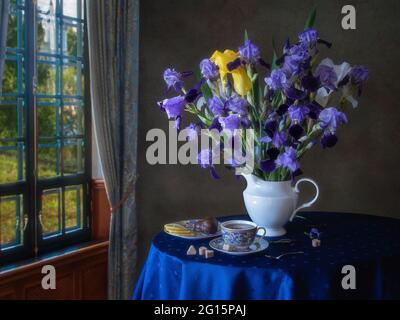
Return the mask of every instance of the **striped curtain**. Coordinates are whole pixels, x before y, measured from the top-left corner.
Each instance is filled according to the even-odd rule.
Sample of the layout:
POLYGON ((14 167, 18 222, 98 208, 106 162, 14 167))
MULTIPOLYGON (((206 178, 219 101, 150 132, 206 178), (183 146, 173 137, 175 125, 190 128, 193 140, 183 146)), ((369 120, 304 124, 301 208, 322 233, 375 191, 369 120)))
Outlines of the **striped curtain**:
POLYGON ((108 282, 109 286, 109 299, 129 299, 133 291, 135 271, 137 256, 137 228, 135 190, 137 147, 138 103, 138 69, 139 47, 139 0, 87 0, 87 8, 91 94, 95 133, 97 140, 102 168, 108 197, 113 211, 111 222, 110 237, 108 282))

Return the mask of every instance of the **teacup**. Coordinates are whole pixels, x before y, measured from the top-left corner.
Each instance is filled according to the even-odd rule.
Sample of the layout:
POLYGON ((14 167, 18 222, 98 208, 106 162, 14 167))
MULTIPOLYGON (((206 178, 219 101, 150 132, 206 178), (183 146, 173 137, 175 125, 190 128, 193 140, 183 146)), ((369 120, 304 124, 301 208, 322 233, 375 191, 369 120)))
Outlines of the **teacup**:
POLYGON ((221 226, 222 236, 224 243, 232 246, 239 247, 248 248, 254 241, 258 230, 263 230, 263 237, 266 233, 266 229, 263 227, 259 227, 253 222, 245 220, 230 220, 222 223, 221 226))

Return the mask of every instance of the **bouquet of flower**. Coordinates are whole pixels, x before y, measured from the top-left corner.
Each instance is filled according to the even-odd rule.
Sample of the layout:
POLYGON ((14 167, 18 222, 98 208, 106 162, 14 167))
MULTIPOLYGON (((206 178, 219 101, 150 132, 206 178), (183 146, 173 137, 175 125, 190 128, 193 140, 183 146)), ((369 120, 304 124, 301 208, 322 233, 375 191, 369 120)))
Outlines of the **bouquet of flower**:
MULTIPOLYGON (((299 33, 297 41, 292 44, 288 38, 281 53, 277 53, 275 49, 272 63, 268 64, 262 58, 259 48, 249 39, 246 31, 244 43, 238 50, 215 51, 210 58, 201 61, 198 83, 189 90, 185 89, 183 79, 193 72, 179 72, 170 68, 164 71, 164 77, 168 90, 173 89, 179 94, 158 103, 161 109, 166 112, 169 119, 174 119, 176 128, 180 131, 182 111, 187 111, 197 116, 200 121, 189 125, 189 138, 198 134, 200 129, 233 130, 250 128, 254 130, 254 168, 251 173, 264 180, 273 181, 284 181, 294 177, 301 173, 299 161, 304 153, 319 142, 323 148, 332 148, 338 141, 336 132, 339 125, 347 123, 347 118, 344 111, 348 106, 357 107, 357 99, 361 94, 362 84, 368 77, 368 70, 362 66, 352 66, 346 62, 336 66, 329 57, 320 61, 321 46, 331 48, 331 43, 320 38, 318 33, 313 27, 315 12, 310 17, 304 30, 299 33), (261 80, 259 70, 265 70, 266 76, 261 80)), ((213 162, 214 153, 221 152, 220 148, 209 148, 201 151, 198 157, 200 166, 211 169, 213 176, 217 177, 213 162)), ((229 166, 236 167, 234 160, 229 166)), ((243 152, 248 151, 245 143, 243 152)))

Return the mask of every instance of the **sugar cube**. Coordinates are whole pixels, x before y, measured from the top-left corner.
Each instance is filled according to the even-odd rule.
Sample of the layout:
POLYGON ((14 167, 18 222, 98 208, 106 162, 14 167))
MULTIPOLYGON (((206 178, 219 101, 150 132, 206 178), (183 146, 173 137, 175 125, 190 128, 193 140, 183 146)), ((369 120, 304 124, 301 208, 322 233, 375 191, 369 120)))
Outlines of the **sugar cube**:
POLYGON ((214 250, 206 250, 205 253, 205 258, 208 259, 214 257, 214 250))
POLYGON ((188 249, 186 254, 189 255, 196 255, 197 253, 196 249, 192 244, 188 249))
POLYGON ((199 255, 204 256, 207 250, 207 247, 201 246, 199 249, 199 255))
POLYGON ((317 239, 312 239, 312 246, 315 247, 319 247, 321 244, 321 240, 317 239))

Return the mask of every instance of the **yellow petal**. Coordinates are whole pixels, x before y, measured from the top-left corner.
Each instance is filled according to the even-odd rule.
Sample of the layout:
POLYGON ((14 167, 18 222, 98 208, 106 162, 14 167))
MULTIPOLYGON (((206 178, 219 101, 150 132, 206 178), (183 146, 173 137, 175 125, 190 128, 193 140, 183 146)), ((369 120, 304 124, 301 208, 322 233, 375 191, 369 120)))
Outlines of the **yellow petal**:
POLYGON ((244 67, 240 67, 232 71, 232 75, 234 84, 234 88, 237 93, 242 96, 244 96, 251 90, 252 86, 251 80, 250 80, 244 67))
POLYGON ((240 95, 245 96, 251 89, 252 85, 244 67, 242 66, 232 71, 228 71, 227 64, 234 61, 239 57, 239 53, 235 52, 232 50, 225 50, 223 53, 217 50, 213 54, 210 59, 213 62, 219 67, 220 76, 223 86, 225 86, 227 79, 227 74, 231 73, 233 77, 234 87, 235 91, 240 95))

